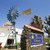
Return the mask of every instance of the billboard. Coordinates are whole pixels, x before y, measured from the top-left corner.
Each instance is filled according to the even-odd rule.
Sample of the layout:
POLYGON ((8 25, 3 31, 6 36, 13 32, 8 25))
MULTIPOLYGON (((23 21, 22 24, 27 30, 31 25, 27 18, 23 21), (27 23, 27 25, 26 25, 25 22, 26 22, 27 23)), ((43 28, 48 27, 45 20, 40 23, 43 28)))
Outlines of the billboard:
POLYGON ((36 46, 41 46, 39 45, 43 44, 43 38, 42 34, 38 34, 32 33, 30 35, 30 45, 31 47, 36 46))

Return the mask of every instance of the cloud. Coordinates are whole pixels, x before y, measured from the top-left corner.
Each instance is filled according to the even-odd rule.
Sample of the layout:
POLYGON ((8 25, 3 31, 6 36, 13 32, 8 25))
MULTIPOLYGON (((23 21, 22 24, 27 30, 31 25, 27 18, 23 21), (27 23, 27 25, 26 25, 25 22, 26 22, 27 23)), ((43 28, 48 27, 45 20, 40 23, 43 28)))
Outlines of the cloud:
POLYGON ((44 37, 48 36, 48 34, 44 32, 44 37))

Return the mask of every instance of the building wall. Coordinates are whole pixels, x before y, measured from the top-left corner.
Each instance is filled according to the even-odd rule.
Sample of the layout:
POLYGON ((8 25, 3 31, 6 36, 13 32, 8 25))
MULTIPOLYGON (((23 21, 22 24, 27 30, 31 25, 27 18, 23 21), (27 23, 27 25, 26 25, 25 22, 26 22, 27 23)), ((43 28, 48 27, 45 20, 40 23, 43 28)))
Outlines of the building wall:
MULTIPOLYGON (((11 28, 3 27, 1 28, 0 29, 0 43, 2 43, 2 47, 4 47, 6 45, 7 41, 7 39, 8 39, 11 32, 13 32, 9 29, 11 28)), ((16 41, 19 42, 20 42, 21 35, 22 31, 22 29, 20 29, 16 28, 16 32, 18 32, 18 34, 16 34, 16 41)), ((14 43, 15 45, 15 41, 14 39, 14 43)), ((11 40, 11 37, 10 38, 11 40)))
POLYGON ((2 30, 1 28, 0 33, 0 43, 2 43, 2 47, 4 47, 8 38, 9 32, 6 28, 3 28, 7 30, 2 30))
MULTIPOLYGON (((9 21, 7 22, 2 26, 4 27, 0 27, 0 43, 2 43, 2 47, 4 47, 6 45, 7 41, 8 38, 9 40, 9 36, 10 38, 11 40, 11 37, 9 35, 12 33, 11 27, 12 29, 12 25, 9 21)), ((15 31, 19 33, 15 35, 18 36, 16 38, 17 42, 20 42, 21 32, 22 34, 22 29, 15 28, 15 31)), ((14 38, 14 42, 15 44, 15 40, 14 38)))

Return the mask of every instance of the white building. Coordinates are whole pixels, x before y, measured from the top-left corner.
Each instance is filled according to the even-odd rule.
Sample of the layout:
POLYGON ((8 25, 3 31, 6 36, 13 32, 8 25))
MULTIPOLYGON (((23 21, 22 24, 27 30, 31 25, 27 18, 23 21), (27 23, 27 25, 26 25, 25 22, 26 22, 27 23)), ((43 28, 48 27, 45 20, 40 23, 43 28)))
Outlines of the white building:
MULTIPOLYGON (((0 27, 0 43, 2 43, 1 46, 3 47, 7 44, 8 45, 15 44, 15 35, 13 31, 14 30, 10 28, 12 28, 12 25, 9 21, 7 22, 2 26, 4 27, 0 27), (13 34, 12 35, 12 33, 13 33, 13 34)), ((19 42, 20 42, 20 36, 22 32, 22 29, 15 28, 15 31, 19 33, 18 34, 16 38, 16 41, 19 42)))

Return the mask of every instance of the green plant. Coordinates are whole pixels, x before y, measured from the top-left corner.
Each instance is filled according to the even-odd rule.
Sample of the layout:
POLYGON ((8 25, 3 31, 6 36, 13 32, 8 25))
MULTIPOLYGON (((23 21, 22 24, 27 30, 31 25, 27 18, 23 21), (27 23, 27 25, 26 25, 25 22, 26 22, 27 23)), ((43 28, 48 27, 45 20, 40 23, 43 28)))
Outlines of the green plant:
POLYGON ((7 46, 4 46, 4 48, 9 48, 8 44, 7 46))

